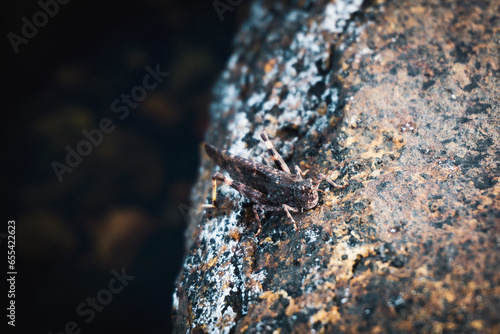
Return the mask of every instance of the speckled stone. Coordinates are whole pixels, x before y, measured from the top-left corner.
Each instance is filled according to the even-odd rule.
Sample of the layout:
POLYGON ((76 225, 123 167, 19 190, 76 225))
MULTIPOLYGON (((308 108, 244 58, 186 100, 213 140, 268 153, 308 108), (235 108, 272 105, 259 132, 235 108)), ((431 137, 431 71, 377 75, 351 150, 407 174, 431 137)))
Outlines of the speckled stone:
POLYGON ((186 234, 186 256, 174 297, 175 330, 179 333, 413 333, 500 333, 500 112, 500 13, 500 1, 370 1, 300 1, 291 3, 256 0, 235 41, 235 50, 214 90, 214 101, 211 108, 212 124, 206 136, 207 142, 241 156, 272 164, 258 135, 266 129, 288 164, 325 173, 348 187, 331 190, 325 182, 318 207, 307 212, 294 214, 300 229, 297 233, 284 213, 276 212, 265 215, 262 234, 255 238, 256 226, 249 204, 236 192, 224 185, 219 189, 220 207, 216 210, 203 210, 200 206, 210 200, 211 174, 217 169, 206 156, 202 161, 199 180, 193 189, 191 217, 186 234), (346 164, 331 172, 340 161, 346 164))

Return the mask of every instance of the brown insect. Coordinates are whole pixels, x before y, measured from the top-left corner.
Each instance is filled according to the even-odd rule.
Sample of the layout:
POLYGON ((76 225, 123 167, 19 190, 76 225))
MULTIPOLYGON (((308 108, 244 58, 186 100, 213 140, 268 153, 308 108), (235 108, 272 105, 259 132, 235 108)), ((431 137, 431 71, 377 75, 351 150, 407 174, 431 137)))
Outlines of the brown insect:
POLYGON ((210 158, 225 171, 229 174, 230 178, 217 171, 212 178, 213 182, 212 201, 213 205, 205 205, 205 207, 215 207, 217 181, 221 181, 227 184, 254 203, 253 210, 259 226, 256 236, 260 234, 262 229, 261 220, 256 210, 273 211, 284 211, 293 223, 295 230, 299 230, 290 212, 300 212, 314 208, 318 202, 318 188, 321 182, 325 180, 337 189, 345 187, 333 182, 323 174, 319 173, 317 179, 303 178, 309 170, 303 171, 295 164, 295 174, 292 173, 269 139, 266 133, 262 131, 261 136, 269 153, 278 169, 231 154, 224 150, 220 150, 210 144, 205 144, 205 150, 210 158))

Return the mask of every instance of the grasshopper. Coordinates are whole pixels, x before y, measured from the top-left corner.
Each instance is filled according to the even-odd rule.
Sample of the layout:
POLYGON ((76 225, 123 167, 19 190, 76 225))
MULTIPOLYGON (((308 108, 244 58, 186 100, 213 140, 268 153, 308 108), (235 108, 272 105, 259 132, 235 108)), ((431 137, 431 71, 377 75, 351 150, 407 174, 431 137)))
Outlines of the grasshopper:
POLYGON ((215 207, 216 197, 217 181, 222 181, 253 202, 253 211, 258 224, 258 230, 255 236, 259 235, 262 229, 261 220, 257 210, 270 211, 285 211, 288 217, 293 223, 294 229, 298 231, 297 225, 290 212, 300 212, 314 208, 318 202, 318 189, 321 182, 325 180, 336 188, 342 188, 346 185, 339 185, 330 180, 326 175, 319 173, 317 179, 304 178, 309 170, 303 172, 298 165, 294 165, 295 174, 292 173, 267 136, 266 132, 262 132, 261 137, 277 168, 272 168, 266 165, 234 155, 205 143, 205 149, 208 155, 220 168, 228 173, 230 178, 217 171, 212 178, 213 185, 212 194, 212 205, 204 205, 204 207, 215 207))

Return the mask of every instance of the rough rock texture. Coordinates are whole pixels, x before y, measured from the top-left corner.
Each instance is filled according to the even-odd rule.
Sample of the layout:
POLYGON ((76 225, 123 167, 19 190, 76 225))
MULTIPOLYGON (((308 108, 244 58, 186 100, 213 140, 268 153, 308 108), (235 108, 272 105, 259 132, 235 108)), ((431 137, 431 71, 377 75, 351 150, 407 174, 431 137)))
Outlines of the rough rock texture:
MULTIPOLYGON (((301 1, 292 2, 258 1, 253 4, 249 18, 235 40, 235 51, 216 87, 207 142, 245 157, 271 164, 258 135, 265 128, 289 165, 295 164, 327 174, 348 186, 340 190, 330 189, 325 182, 318 207, 305 213, 294 214, 300 229, 297 233, 284 213, 267 213, 261 235, 255 238, 256 228, 251 210, 244 198, 226 186, 219 188, 220 207, 216 210, 193 209, 187 232, 187 253, 174 298, 177 333, 262 333, 403 332, 500 333, 500 136, 499 89, 500 1, 383 1, 301 1), (334 173, 329 172, 341 161, 348 161, 334 173)), ((208 201, 214 164, 205 157, 192 197, 195 209, 208 201)))

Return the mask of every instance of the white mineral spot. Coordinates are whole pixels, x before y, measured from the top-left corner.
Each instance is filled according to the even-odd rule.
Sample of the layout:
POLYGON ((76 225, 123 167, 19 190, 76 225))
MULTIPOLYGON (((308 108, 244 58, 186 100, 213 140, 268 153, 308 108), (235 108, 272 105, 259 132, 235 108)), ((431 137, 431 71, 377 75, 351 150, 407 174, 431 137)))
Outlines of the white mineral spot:
POLYGON ((332 33, 341 33, 346 25, 346 21, 350 19, 351 15, 355 12, 359 10, 364 0, 345 0, 343 1, 337 1, 333 3, 328 4, 326 8, 324 21, 321 23, 321 28, 332 33))

